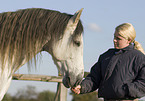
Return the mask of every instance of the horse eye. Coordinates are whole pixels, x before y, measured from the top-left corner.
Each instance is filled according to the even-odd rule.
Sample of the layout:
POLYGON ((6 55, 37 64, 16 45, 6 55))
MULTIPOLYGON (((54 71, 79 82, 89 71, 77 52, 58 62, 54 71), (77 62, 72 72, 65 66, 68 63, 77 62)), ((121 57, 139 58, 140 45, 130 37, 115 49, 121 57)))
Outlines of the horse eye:
POLYGON ((74 43, 78 46, 80 46, 80 41, 74 41, 74 43))

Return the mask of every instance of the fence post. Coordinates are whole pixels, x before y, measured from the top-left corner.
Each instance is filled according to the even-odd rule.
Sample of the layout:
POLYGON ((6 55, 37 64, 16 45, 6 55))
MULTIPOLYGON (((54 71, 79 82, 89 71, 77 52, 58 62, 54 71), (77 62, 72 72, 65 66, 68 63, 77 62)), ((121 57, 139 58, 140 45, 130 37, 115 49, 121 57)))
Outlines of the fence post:
POLYGON ((68 88, 64 87, 63 83, 59 82, 57 86, 57 90, 55 98, 55 101, 67 101, 67 89, 68 88))
MULTIPOLYGON (((57 87, 57 91, 55 97, 55 101, 67 101, 67 91, 68 89, 64 86, 62 82, 58 82, 57 87)), ((62 76, 61 72, 62 71, 58 70, 58 76, 62 76)))

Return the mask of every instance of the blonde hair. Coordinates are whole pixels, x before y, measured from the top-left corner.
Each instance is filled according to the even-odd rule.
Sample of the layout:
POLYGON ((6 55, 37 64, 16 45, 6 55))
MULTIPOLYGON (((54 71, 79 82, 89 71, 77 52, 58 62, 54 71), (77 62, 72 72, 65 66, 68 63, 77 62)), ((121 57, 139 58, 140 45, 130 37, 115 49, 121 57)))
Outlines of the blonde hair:
POLYGON ((120 35, 121 36, 126 39, 129 40, 131 40, 131 43, 129 44, 134 43, 134 48, 140 51, 144 54, 145 54, 144 50, 140 43, 136 41, 135 42, 136 32, 132 24, 128 23, 124 23, 116 27, 115 31, 119 33, 120 35))

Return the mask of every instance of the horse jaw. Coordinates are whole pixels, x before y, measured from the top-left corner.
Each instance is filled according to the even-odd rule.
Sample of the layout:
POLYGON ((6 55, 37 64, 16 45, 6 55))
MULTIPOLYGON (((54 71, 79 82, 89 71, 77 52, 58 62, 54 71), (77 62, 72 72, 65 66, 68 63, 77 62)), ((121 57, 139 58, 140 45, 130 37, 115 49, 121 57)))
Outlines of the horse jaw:
MULTIPOLYGON (((63 75, 63 80, 62 81, 64 85, 66 88, 73 87, 79 85, 82 80, 84 73, 84 69, 83 68, 81 69, 72 69, 73 65, 71 68, 69 65, 71 63, 68 63, 68 60, 64 61, 57 61, 54 57, 53 59, 55 64, 58 68, 59 71, 60 69, 59 74, 63 75)), ((80 67, 82 67, 81 65, 80 67)))
POLYGON ((61 70, 61 74, 63 75, 63 83, 65 87, 70 88, 68 87, 73 87, 79 84, 80 82, 83 78, 84 73, 83 56, 83 40, 82 36, 79 36, 80 41, 81 45, 79 47, 75 45, 74 44, 72 40, 67 40, 67 39, 63 41, 59 42, 54 45, 55 48, 53 50, 53 55, 52 53, 53 60, 57 61, 55 62, 54 62, 58 68, 58 70, 61 70))
MULTIPOLYGON (((84 70, 82 69, 78 70, 80 69, 76 70, 78 69, 73 69, 75 70, 72 70, 65 72, 65 74, 63 78, 63 81, 62 81, 65 87, 67 88, 71 87, 74 87, 80 84, 82 80, 84 74, 84 70)), ((68 69, 69 65, 68 67, 66 61, 64 65, 66 69, 67 67, 68 69)))
POLYGON ((59 65, 57 65, 63 76, 63 83, 65 87, 70 88, 68 87, 73 87, 79 84, 80 82, 83 78, 84 73, 83 56, 83 40, 82 36, 78 36, 80 37, 79 40, 81 44, 79 47, 75 45, 74 44, 72 40, 67 40, 67 39, 54 45, 55 47, 53 51, 53 60, 55 59, 59 65))

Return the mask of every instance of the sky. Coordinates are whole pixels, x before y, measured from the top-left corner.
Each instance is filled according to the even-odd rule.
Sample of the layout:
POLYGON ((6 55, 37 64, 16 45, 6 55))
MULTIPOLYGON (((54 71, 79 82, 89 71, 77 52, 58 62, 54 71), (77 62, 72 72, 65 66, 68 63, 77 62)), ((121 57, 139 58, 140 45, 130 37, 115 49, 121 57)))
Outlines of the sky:
MULTIPOLYGON (((84 42, 84 71, 89 72, 92 65, 96 62, 97 62, 99 55, 106 51, 110 48, 113 48, 113 42, 114 30, 117 25, 127 22, 132 24, 135 28, 136 32, 136 41, 139 41, 142 45, 145 50, 145 15, 144 11, 145 9, 144 3, 145 5, 145 0, 69 0, 16 0, 1 0, 0 3, 0 13, 5 12, 11 11, 15 11, 19 9, 34 8, 42 8, 60 11, 60 12, 64 12, 70 14, 74 14, 74 13, 82 8, 84 8, 84 9, 81 16, 81 20, 84 27, 84 36, 83 34, 84 42)), ((46 90, 56 91, 56 87, 57 83, 45 82, 23 81, 19 81, 13 80, 8 91, 8 93, 12 94, 16 93, 18 89, 24 88, 28 85, 30 85, 35 86, 37 91, 41 91, 46 90)), ((44 52, 42 54, 42 58, 41 62, 38 62, 37 70, 33 69, 31 71, 29 74, 37 74, 48 75, 57 76, 57 69, 55 65, 54 65, 50 55, 48 53, 44 52)), ((25 65, 19 69, 16 73, 28 74, 27 65, 25 65)), ((70 89, 68 89, 68 96, 67 101, 71 101, 71 96, 69 95, 70 89)))

